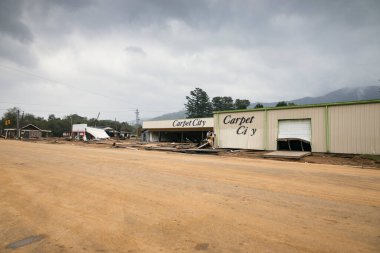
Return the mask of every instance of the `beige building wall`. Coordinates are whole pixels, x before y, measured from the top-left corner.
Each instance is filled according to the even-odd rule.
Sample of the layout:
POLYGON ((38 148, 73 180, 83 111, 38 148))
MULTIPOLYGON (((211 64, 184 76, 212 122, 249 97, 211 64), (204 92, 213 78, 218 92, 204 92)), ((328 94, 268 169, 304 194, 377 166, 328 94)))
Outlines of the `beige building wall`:
POLYGON ((309 107, 311 108, 290 109, 268 110, 268 141, 267 150, 277 150, 278 125, 278 121, 286 119, 311 119, 311 126, 312 130, 311 143, 312 152, 326 152, 326 144, 325 121, 325 107, 309 107))
POLYGON ((253 149, 264 149, 264 121, 265 123, 264 116, 265 115, 264 111, 250 111, 245 112, 214 114, 215 129, 216 137, 216 146, 220 148, 230 148, 253 149), (240 119, 244 118, 250 122, 247 123, 241 123, 240 119), (236 121, 236 123, 232 123, 236 121))
POLYGON ((214 127, 214 123, 213 118, 193 118, 189 119, 179 119, 171 120, 149 121, 144 121, 143 124, 142 128, 145 129, 178 129, 207 128, 212 128, 214 127))
POLYGON ((380 154, 380 103, 375 103, 371 104, 363 104, 339 106, 329 106, 329 116, 328 114, 330 129, 330 152, 335 153, 373 154, 380 154))

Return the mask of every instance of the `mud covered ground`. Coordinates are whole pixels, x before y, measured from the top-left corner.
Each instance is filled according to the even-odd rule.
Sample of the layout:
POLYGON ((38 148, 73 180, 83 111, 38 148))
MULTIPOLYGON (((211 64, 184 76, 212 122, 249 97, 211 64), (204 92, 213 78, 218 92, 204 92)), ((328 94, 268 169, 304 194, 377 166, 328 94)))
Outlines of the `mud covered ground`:
POLYGON ((99 145, 56 145, 40 143, 0 140, 0 252, 315 252, 380 252, 380 171, 349 166, 267 160, 225 156, 194 155, 168 152, 147 151, 135 149, 98 148, 99 145))

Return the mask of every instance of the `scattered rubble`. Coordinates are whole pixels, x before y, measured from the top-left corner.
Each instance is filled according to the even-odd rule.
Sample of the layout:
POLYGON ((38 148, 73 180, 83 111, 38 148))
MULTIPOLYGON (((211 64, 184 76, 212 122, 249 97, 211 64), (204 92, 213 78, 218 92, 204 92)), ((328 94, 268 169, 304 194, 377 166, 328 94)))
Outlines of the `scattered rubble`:
MULTIPOLYGON (((255 150, 229 149, 212 149, 208 147, 199 148, 199 144, 195 143, 148 143, 137 140, 130 139, 126 140, 109 140, 95 141, 91 140, 85 142, 68 140, 65 138, 45 138, 37 141, 33 139, 33 142, 43 142, 51 144, 69 144, 83 146, 89 146, 103 148, 110 148, 134 150, 165 151, 163 152, 176 152, 194 154, 203 154, 225 156, 255 159, 263 159, 264 155, 269 151, 255 150)), ((289 159, 285 157, 278 157, 265 158, 267 159, 283 161, 291 161, 305 163, 330 164, 337 165, 347 165, 355 167, 380 169, 380 156, 344 154, 311 153, 311 154, 305 157, 301 157, 296 159, 289 159)))

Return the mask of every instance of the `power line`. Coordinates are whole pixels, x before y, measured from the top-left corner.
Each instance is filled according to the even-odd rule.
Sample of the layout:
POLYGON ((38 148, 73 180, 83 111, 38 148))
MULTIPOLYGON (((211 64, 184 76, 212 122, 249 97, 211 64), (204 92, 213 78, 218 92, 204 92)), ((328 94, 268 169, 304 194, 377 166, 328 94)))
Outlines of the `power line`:
MULTIPOLYGON (((97 108, 99 107, 95 106, 80 105, 70 104, 66 105, 50 104, 40 104, 32 103, 16 102, 4 101, 0 101, 0 104, 11 104, 24 105, 28 105, 45 106, 63 107, 73 107, 71 106, 80 107, 97 108)), ((136 109, 134 108, 125 108, 132 111, 133 111, 136 109)))
MULTIPOLYGON (((57 113, 73 113, 73 111, 76 113, 95 113, 99 111, 97 110, 91 111, 75 110, 48 110, 50 111, 44 110, 33 110, 33 112, 52 113, 50 114, 57 113)), ((104 113, 120 113, 131 112, 131 113, 134 111, 101 111, 104 113)), ((9 108, 7 109, 0 109, 1 110, 5 111, 9 109, 9 108)))
MULTIPOLYGON (((67 105, 47 104, 26 103, 14 102, 1 102, 0 100, 0 104, 19 105, 23 105, 40 106, 59 107, 66 107, 64 108, 71 107, 78 107, 93 108, 97 108, 96 111, 99 111, 99 106, 95 106, 79 105, 75 105, 71 104, 67 105)), ((125 108, 125 110, 117 111, 106 111, 100 110, 103 112, 125 112, 134 111, 137 109, 133 108, 125 108)), ((165 110, 143 110, 145 109, 139 111, 150 112, 168 112, 165 110)))
MULTIPOLYGON (((23 74, 32 76, 49 82, 54 83, 72 88, 87 93, 93 94, 99 96, 105 97, 112 100, 115 99, 119 99, 117 100, 127 103, 129 103, 123 99, 122 98, 109 96, 105 94, 99 93, 89 90, 78 87, 74 85, 68 84, 62 82, 56 81, 38 74, 31 73, 31 72, 7 66, 0 64, 1 68, 21 73, 23 74)), ((31 105, 52 106, 58 106, 56 107, 62 106, 67 107, 67 105, 59 105, 39 104, 33 104, 23 103, 9 102, 9 104, 31 105)), ((167 111, 159 110, 143 110, 141 111, 150 112, 161 112, 163 113, 167 111)), ((73 106, 78 106, 85 107, 98 108, 96 107, 87 106, 79 105, 70 105, 73 106)), ((132 108, 130 107, 126 109, 134 110, 138 107, 137 106, 132 108)), ((1 103, 8 103, 6 102, 0 102, 1 103)))
POLYGON ((64 83, 56 81, 46 77, 32 73, 28 71, 22 70, 15 68, 3 65, 0 64, 0 66, 1 68, 17 72, 35 77, 49 82, 54 83, 65 86, 73 88, 77 91, 78 90, 84 92, 93 94, 99 96, 105 97, 109 99, 117 99, 121 101, 126 102, 125 100, 117 97, 112 97, 104 94, 81 88, 74 85, 64 83))

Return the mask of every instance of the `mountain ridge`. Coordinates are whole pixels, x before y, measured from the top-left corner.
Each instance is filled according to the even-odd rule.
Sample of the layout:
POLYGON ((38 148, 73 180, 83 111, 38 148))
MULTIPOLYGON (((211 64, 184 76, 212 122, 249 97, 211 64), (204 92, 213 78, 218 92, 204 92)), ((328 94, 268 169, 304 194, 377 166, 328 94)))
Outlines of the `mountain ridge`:
MULTIPOLYGON (((285 101, 294 103, 298 105, 315 104, 323 103, 344 102, 352 101, 365 100, 380 99, 380 86, 365 86, 361 87, 349 87, 338 89, 321 96, 313 97, 308 96, 297 99, 290 100, 285 101)), ((185 110, 174 112, 161 115, 149 120, 166 120, 177 119, 186 117, 185 110)), ((254 108, 257 103, 260 103, 264 105, 264 107, 273 107, 279 102, 259 102, 255 103, 251 103, 248 108, 254 108)))

